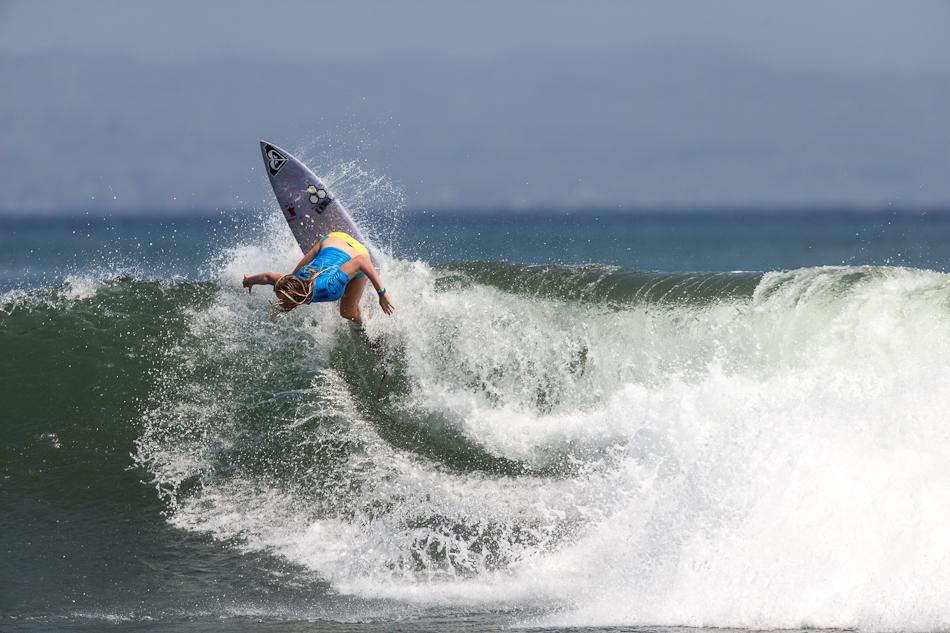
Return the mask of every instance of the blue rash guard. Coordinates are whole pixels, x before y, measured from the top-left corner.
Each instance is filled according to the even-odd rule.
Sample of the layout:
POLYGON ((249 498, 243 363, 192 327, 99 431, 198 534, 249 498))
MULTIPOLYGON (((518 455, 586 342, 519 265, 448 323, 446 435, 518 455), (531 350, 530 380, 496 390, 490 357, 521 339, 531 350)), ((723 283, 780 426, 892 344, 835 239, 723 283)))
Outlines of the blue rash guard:
POLYGON ((315 278, 311 302, 326 302, 339 300, 343 296, 346 287, 350 280, 349 276, 341 270, 341 266, 351 259, 351 256, 344 251, 334 247, 323 247, 313 260, 301 268, 295 275, 303 281, 308 281, 315 278))
MULTIPOLYGON (((323 247, 318 253, 313 260, 301 268, 295 276, 304 281, 308 281, 315 278, 311 302, 326 302, 339 300, 343 295, 350 278, 341 270, 342 266, 352 258, 347 252, 335 247, 323 247)), ((367 249, 359 241, 344 232, 332 232, 323 238, 322 242, 326 242, 331 237, 341 239, 361 254, 367 254, 367 249)), ((357 279, 366 275, 361 271, 353 277, 357 279)))

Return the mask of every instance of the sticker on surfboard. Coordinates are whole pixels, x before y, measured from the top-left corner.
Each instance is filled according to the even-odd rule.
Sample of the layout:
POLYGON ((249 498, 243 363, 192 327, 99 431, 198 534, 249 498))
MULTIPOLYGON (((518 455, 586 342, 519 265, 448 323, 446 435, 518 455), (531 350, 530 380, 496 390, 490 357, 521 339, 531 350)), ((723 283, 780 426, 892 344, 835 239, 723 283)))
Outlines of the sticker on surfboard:
POLYGON ((309 195, 309 201, 316 206, 318 213, 322 213, 333 200, 329 195, 326 189, 311 184, 306 188, 309 195))
POLYGON ((266 144, 264 148, 265 155, 267 159, 266 162, 269 174, 272 176, 276 175, 288 160, 279 150, 268 144, 266 144))

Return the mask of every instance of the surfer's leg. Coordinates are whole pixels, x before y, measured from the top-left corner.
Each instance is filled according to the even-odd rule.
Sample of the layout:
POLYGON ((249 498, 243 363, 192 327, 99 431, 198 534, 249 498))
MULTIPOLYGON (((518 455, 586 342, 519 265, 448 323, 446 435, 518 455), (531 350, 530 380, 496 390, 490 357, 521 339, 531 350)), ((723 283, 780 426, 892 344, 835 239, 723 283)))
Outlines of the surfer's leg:
POLYGON ((340 313, 341 317, 361 326, 362 322, 361 314, 359 304, 361 298, 367 281, 365 275, 360 277, 353 279, 348 283, 343 296, 340 300, 340 313))

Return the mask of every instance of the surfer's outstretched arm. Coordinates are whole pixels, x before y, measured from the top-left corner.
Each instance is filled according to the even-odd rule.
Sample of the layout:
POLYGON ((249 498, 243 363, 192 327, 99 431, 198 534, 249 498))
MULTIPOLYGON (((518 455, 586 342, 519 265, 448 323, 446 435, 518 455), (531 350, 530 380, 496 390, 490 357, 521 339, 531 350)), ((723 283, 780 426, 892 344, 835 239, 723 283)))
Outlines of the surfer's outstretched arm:
POLYGON ((250 275, 245 274, 242 283, 243 287, 247 288, 250 294, 253 285, 275 285, 282 275, 280 273, 272 272, 263 272, 258 274, 250 275))

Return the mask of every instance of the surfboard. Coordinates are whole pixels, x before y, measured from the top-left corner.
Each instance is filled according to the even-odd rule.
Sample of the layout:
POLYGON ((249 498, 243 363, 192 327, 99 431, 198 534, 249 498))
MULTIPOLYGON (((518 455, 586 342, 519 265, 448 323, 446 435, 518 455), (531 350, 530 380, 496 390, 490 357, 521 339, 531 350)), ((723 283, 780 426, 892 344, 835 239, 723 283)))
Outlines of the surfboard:
POLYGON ((303 163, 287 151, 262 139, 260 146, 266 169, 272 187, 284 217, 304 254, 328 233, 335 231, 345 232, 373 250, 363 234, 343 205, 319 177, 303 163))

